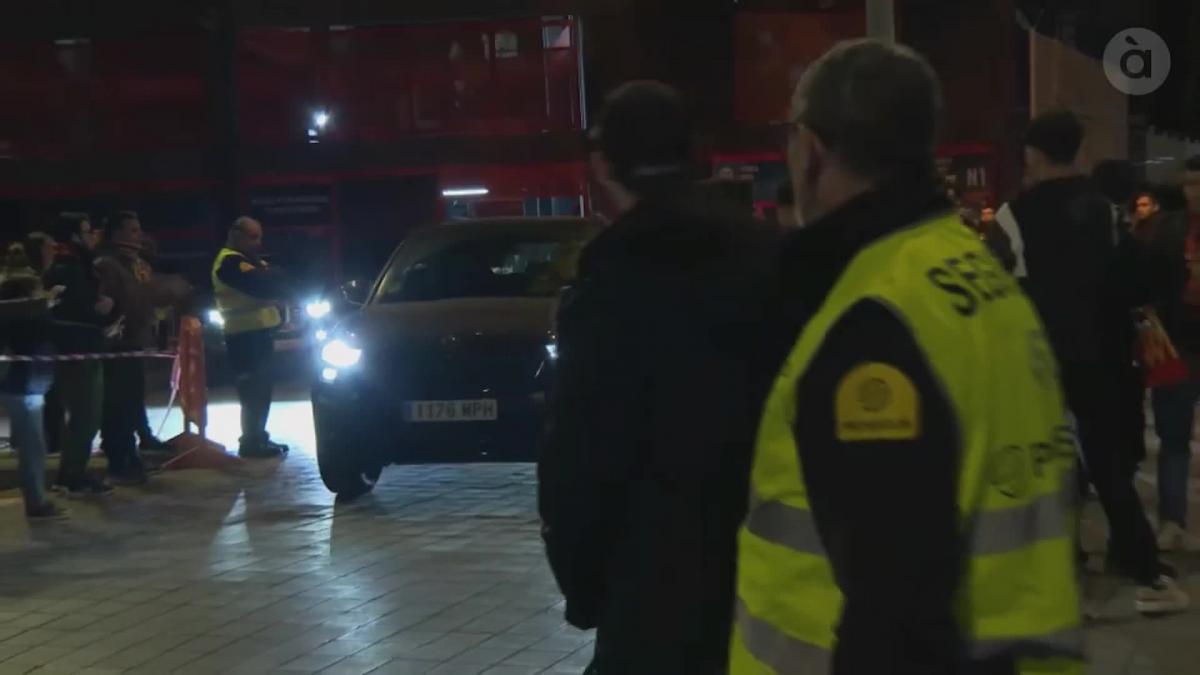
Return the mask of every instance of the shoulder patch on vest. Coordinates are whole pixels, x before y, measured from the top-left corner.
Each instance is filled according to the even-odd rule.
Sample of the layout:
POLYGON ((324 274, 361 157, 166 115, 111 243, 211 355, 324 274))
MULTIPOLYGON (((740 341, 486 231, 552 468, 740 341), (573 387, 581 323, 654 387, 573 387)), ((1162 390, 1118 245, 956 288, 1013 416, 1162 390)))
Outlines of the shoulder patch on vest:
POLYGON ((256 269, 254 265, 244 260, 239 263, 239 271, 244 273, 253 271, 256 269))
POLYGON ((920 401, 915 387, 910 378, 898 368, 884 363, 870 362, 856 366, 842 377, 836 388, 834 406, 837 439, 841 441, 910 440, 920 437, 920 401))

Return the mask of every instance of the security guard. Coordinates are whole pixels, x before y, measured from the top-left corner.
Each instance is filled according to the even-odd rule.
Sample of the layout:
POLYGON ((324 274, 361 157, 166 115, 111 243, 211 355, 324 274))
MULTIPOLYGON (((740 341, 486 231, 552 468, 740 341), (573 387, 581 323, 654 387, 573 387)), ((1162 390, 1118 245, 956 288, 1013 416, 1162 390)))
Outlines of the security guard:
POLYGON ((217 255, 212 268, 212 281, 218 309, 222 317, 228 358, 233 371, 241 410, 242 435, 239 442, 239 454, 244 457, 260 458, 281 456, 288 451, 288 446, 272 442, 266 430, 272 395, 271 357, 274 351, 273 332, 283 321, 278 305, 291 295, 287 281, 279 271, 271 268, 258 255, 262 247, 263 232, 261 223, 247 216, 236 219, 229 231, 226 245, 217 255))
POLYGON ((749 513, 739 535, 738 583, 730 671, 736 675, 815 674, 1082 673, 1082 641, 1069 500, 1074 454, 1054 358, 1033 309, 1015 283, 962 223, 934 179, 933 152, 941 89, 928 63, 909 49, 863 39, 838 45, 809 68, 796 89, 788 153, 797 206, 806 226, 784 248, 787 306, 796 340, 766 402, 756 441, 749 513))

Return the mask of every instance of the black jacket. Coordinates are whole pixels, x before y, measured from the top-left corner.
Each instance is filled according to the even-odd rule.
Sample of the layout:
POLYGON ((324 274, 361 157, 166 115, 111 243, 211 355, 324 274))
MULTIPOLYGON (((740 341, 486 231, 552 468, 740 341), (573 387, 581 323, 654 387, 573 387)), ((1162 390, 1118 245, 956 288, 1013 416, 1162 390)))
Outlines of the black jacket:
MULTIPOLYGON (((6 353, 24 356, 35 356, 53 354, 53 348, 50 339, 50 312, 48 300, 34 296, 39 284, 37 278, 24 279, 8 278, 0 281, 0 354, 6 353)), ((0 364, 0 391, 10 394, 24 395, 43 394, 48 390, 53 378, 53 364, 49 362, 14 362, 0 364)))
POLYGON ((53 263, 44 276, 44 287, 49 289, 59 285, 65 288, 58 305, 53 308, 52 315, 54 322, 54 343, 59 353, 93 353, 105 351, 106 341, 103 330, 111 321, 108 316, 98 313, 95 308, 100 296, 100 282, 94 266, 94 257, 89 250, 74 244, 61 245, 53 263))
POLYGON ((1064 364, 1090 364, 1130 360, 1132 341, 1127 279, 1122 279, 1120 273, 1121 237, 1110 205, 1088 178, 1080 176, 1042 182, 1023 192, 1011 205, 1024 245, 1024 256, 1028 275, 1023 285, 1038 311, 1059 361, 1064 364))
MULTIPOLYGON (((960 450, 954 412, 907 326, 884 305, 864 300, 835 322, 806 371, 795 384, 798 390, 795 433, 813 513, 845 601, 838 627, 833 672, 837 675, 936 675, 954 673, 1012 673, 1011 664, 988 664, 994 671, 966 665, 954 600, 962 578, 965 545, 958 527, 956 503, 960 450), (844 442, 834 434, 834 392, 850 369, 865 362, 882 362, 896 367, 913 383, 920 401, 920 437, 909 440, 844 442)), ((792 236, 783 248, 784 302, 779 313, 790 345, 821 306, 853 257, 874 241, 952 207, 933 186, 918 182, 892 185, 862 195, 792 236)))
POLYGON ((564 297, 558 316, 558 380, 539 468, 539 505, 549 561, 566 599, 566 620, 581 628, 597 627, 598 672, 609 674, 697 675, 724 672, 732 609, 736 531, 745 512, 749 461, 763 393, 778 363, 766 338, 768 294, 774 273, 775 234, 697 186, 642 202, 593 240, 582 253, 578 282, 564 297))
POLYGON ((1184 291, 1190 275, 1186 259, 1187 240, 1190 232, 1189 217, 1185 212, 1161 212, 1142 226, 1136 234, 1141 255, 1139 268, 1144 300, 1154 306, 1173 344, 1184 358, 1199 372, 1200 363, 1200 314, 1184 302, 1184 291))

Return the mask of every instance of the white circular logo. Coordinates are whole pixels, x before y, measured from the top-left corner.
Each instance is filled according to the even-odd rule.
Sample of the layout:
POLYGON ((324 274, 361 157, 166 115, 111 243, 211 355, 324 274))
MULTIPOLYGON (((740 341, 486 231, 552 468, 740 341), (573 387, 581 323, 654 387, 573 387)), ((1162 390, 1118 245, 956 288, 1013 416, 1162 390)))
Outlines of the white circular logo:
POLYGON ((1107 44, 1103 57, 1103 65, 1106 76, 1114 87, 1127 95, 1138 96, 1154 92, 1167 80, 1171 66, 1171 54, 1165 42, 1156 32, 1143 28, 1128 28, 1116 34, 1107 44))

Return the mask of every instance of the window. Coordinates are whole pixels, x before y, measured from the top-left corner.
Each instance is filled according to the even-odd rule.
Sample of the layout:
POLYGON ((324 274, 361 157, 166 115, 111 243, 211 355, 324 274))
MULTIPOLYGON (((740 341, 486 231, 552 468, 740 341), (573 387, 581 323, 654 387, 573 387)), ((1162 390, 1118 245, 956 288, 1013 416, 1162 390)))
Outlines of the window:
POLYGON ((569 49, 572 45, 571 29, 569 25, 561 24, 549 24, 543 26, 543 48, 547 50, 562 49, 569 49))
POLYGON ((455 298, 478 297, 552 297, 573 279, 577 258, 585 242, 581 240, 539 239, 494 236, 489 238, 454 242, 406 266, 398 263, 388 270, 377 301, 384 303, 432 301, 455 298))

